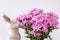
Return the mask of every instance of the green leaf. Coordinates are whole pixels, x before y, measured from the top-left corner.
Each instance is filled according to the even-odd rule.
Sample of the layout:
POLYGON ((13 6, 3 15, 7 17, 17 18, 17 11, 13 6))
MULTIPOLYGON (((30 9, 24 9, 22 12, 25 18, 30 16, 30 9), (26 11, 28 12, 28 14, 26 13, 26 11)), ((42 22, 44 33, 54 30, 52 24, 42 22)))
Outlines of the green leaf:
POLYGON ((51 27, 49 27, 48 30, 50 32, 52 32, 53 28, 51 27))
POLYGON ((25 29, 26 31, 29 30, 33 30, 31 26, 33 26, 31 24, 27 24, 25 29))

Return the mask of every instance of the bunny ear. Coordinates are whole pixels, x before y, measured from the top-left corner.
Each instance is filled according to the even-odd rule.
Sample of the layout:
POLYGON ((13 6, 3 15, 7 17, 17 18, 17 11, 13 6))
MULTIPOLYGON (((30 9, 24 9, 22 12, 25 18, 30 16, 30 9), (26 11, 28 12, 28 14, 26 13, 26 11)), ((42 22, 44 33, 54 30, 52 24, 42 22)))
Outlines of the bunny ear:
POLYGON ((11 21, 9 17, 4 14, 3 17, 6 22, 11 23, 11 21))

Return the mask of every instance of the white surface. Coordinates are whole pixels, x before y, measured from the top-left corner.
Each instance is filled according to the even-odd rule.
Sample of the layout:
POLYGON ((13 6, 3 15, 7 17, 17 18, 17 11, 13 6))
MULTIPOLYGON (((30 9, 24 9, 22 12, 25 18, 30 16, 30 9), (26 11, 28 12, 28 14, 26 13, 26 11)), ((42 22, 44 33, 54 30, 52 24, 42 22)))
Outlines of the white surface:
MULTIPOLYGON (((60 0, 0 0, 0 15, 4 13, 12 19, 13 19, 17 16, 21 14, 25 14, 30 10, 36 8, 43 9, 47 11, 52 11, 56 12, 56 13, 59 17, 60 18, 60 2, 59 4, 60 0)), ((8 40, 8 28, 9 24, 4 21, 1 15, 0 17, 0 40, 8 40)), ((56 30, 54 30, 51 34, 52 39, 55 40, 60 40, 60 29, 56 30)), ((23 30, 21 29, 20 28, 20 32, 22 36, 21 40, 29 40, 23 36, 25 35, 23 30)), ((46 40, 48 40, 47 38, 46 40)), ((60 21, 59 22, 60 24, 60 21)), ((59 20, 60 20, 60 19, 59 19, 59 20)))

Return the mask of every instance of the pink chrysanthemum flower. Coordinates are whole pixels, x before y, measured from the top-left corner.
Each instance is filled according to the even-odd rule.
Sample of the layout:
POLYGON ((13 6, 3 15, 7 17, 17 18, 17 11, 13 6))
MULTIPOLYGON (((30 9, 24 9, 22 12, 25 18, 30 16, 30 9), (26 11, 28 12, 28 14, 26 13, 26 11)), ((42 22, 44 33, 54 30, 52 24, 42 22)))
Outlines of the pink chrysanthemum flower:
POLYGON ((28 34, 34 35, 35 36, 41 37, 41 35, 43 35, 43 33, 48 34, 50 29, 49 28, 51 28, 51 29, 57 29, 58 28, 58 20, 57 20, 58 18, 57 15, 54 12, 44 13, 44 10, 41 10, 41 9, 34 9, 28 12, 28 14, 16 17, 16 20, 20 21, 21 24, 20 25, 21 28, 26 29, 26 31, 29 31, 28 34), (30 29, 30 28, 32 28, 30 29), (42 33, 42 32, 44 32, 42 33), (31 30, 32 29, 32 30, 31 30))

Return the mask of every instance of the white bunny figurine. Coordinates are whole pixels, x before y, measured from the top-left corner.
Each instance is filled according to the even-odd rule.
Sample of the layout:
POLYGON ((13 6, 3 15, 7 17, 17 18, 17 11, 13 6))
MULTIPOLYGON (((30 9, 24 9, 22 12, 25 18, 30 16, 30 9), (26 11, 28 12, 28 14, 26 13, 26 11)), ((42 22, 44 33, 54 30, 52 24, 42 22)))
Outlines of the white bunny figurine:
POLYGON ((16 20, 12 20, 8 17, 4 15, 3 16, 4 20, 10 24, 9 30, 10 28, 9 35, 9 39, 7 40, 20 40, 21 38, 21 36, 19 32, 19 26, 20 22, 16 20))

